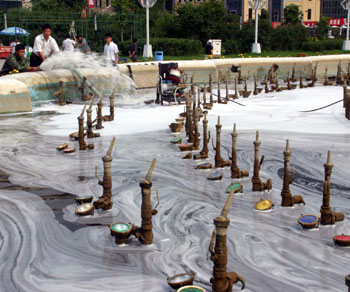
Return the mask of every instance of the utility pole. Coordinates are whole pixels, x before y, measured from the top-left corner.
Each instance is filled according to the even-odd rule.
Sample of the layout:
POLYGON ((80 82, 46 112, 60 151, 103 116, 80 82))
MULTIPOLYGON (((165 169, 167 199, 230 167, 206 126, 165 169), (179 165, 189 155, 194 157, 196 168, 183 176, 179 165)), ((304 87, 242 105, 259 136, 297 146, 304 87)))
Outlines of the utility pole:
POLYGON ((260 10, 265 7, 266 3, 266 0, 249 0, 249 2, 248 3, 250 8, 255 10, 255 40, 252 46, 252 53, 255 53, 260 54, 261 52, 261 48, 259 43, 258 42, 258 14, 259 10, 260 10))
POLYGON ((143 57, 148 58, 149 58, 153 57, 152 48, 151 43, 150 45, 149 28, 149 9, 153 7, 157 1, 158 0, 138 0, 138 1, 142 7, 146 9, 146 43, 144 46, 143 57))
POLYGON ((341 3, 342 8, 345 10, 347 10, 347 26, 346 39, 343 43, 343 45, 342 50, 346 50, 349 51, 350 49, 349 32, 349 28, 350 10, 350 0, 343 0, 341 3))

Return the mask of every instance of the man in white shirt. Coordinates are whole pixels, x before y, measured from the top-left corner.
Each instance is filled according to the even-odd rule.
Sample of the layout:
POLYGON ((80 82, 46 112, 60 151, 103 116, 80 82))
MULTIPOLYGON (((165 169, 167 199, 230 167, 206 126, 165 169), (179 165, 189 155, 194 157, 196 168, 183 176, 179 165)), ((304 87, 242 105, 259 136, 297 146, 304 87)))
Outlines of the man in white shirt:
POLYGON ((112 37, 110 33, 106 33, 105 36, 106 44, 104 48, 104 54, 108 59, 109 61, 110 59, 113 65, 117 65, 119 62, 119 54, 118 56, 119 51, 118 46, 112 41, 112 37))
POLYGON ((64 52, 74 52, 74 47, 76 44, 77 43, 73 40, 69 38, 71 37, 68 35, 66 35, 66 39, 63 41, 62 46, 64 52))
POLYGON ((50 25, 49 24, 45 24, 42 28, 42 34, 38 35, 35 39, 34 44, 33 51, 31 55, 30 62, 30 66, 33 67, 39 67, 44 60, 52 54, 56 52, 59 52, 59 48, 55 39, 51 37, 51 32, 52 30, 50 25))
POLYGON ((20 44, 18 37, 17 39, 16 37, 15 41, 11 42, 10 47, 11 45, 12 50, 12 54, 16 53, 15 52, 15 48, 17 44, 20 44))

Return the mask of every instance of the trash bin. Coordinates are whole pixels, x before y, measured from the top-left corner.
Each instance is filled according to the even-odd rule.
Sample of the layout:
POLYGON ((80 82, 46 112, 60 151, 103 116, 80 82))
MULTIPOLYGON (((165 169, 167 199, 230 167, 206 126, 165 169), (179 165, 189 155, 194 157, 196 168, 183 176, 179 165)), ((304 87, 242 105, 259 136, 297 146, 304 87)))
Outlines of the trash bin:
POLYGON ((163 61, 163 51, 156 51, 155 54, 155 61, 163 61))

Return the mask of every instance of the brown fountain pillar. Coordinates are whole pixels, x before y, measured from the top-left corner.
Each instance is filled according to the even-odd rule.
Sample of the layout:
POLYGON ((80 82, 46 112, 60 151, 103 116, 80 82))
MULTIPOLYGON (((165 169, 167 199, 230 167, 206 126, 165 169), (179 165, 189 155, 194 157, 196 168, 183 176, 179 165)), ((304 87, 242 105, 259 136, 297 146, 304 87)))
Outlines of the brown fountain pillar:
POLYGON ((350 274, 346 276, 345 279, 345 284, 348 288, 348 292, 350 292, 350 274))
POLYGON ((333 212, 330 206, 330 195, 331 177, 333 165, 330 160, 330 151, 328 151, 327 160, 328 161, 324 164, 325 172, 325 180, 323 186, 323 203, 320 210, 321 214, 320 222, 322 225, 326 225, 335 224, 336 221, 343 221, 344 219, 344 213, 340 212, 333 212))
POLYGON ((247 171, 242 171, 238 168, 237 161, 237 140, 238 134, 236 130, 236 124, 234 124, 233 131, 232 135, 231 133, 232 139, 232 152, 231 171, 231 178, 236 178, 236 179, 249 176, 249 172, 247 171))
POLYGON ((66 105, 66 102, 64 100, 63 85, 64 85, 63 81, 59 81, 59 88, 58 90, 54 92, 54 94, 58 99, 58 105, 62 106, 66 105))
POLYGON ((257 77, 258 76, 254 75, 254 89, 253 93, 254 95, 258 95, 259 93, 257 86, 257 77))
POLYGON ((268 85, 268 78, 266 73, 265 78, 265 93, 269 93, 270 91, 268 85))
POLYGON ((225 86, 226 94, 224 103, 227 103, 229 100, 230 95, 229 92, 229 82, 227 79, 225 82, 225 86))
POLYGON ((251 92, 252 91, 248 91, 247 81, 247 77, 245 75, 244 80, 244 89, 243 94, 242 94, 244 98, 248 98, 250 96, 251 92))
POLYGON ((194 110, 193 112, 192 108, 189 108, 189 121, 188 128, 189 126, 188 131, 189 129, 188 142, 190 143, 194 143, 194 139, 193 126, 193 118, 194 114, 193 116, 194 110))
POLYGON ((98 106, 97 109, 97 120, 96 129, 101 129, 103 128, 102 124, 103 120, 102 109, 103 104, 102 100, 103 102, 103 97, 101 97, 97 105, 98 106))
POLYGON ((208 150, 208 145, 210 138, 210 132, 208 137, 208 133, 207 126, 208 124, 207 115, 205 112, 203 122, 203 147, 200 153, 201 158, 204 159, 208 158, 209 148, 208 150))
POLYGON ((111 143, 106 155, 102 158, 104 168, 104 172, 103 181, 98 180, 100 181, 98 183, 103 186, 103 194, 98 200, 94 202, 94 205, 96 209, 100 209, 107 210, 112 209, 113 202, 111 201, 112 195, 112 177, 111 173, 112 161, 113 160, 112 156, 112 152, 115 142, 115 138, 114 136, 111 143))
POLYGON ((305 203, 302 196, 292 196, 289 186, 292 182, 293 181, 290 177, 290 164, 291 154, 292 154, 289 148, 289 140, 287 140, 286 143, 286 148, 284 152, 284 169, 283 186, 281 194, 282 198, 281 206, 286 207, 290 207, 294 205, 294 204, 303 203, 305 206, 305 203))
POLYGON ((253 142, 254 146, 254 168, 252 180, 252 190, 255 191, 261 191, 261 180, 259 174, 260 166, 264 158, 264 156, 263 156, 260 162, 259 159, 259 154, 261 142, 259 139, 259 133, 260 132, 256 131, 256 140, 253 142))
POLYGON ((311 83, 307 84, 307 87, 314 87, 315 85, 315 78, 314 71, 312 68, 311 73, 311 83))
POLYGON ((341 66, 341 62, 340 60, 337 67, 337 71, 336 84, 341 85, 345 82, 342 79, 342 71, 341 66))
POLYGON ((296 67, 296 63, 295 62, 292 69, 292 73, 291 80, 292 82, 296 82, 297 80, 295 76, 296 74, 296 69, 295 71, 296 67))
POLYGON ((185 126, 187 138, 189 136, 190 120, 190 108, 192 108, 192 104, 191 104, 192 102, 191 101, 190 94, 187 94, 186 99, 186 115, 185 126))
POLYGON ((333 85, 331 84, 333 83, 329 82, 328 75, 328 69, 326 66, 325 71, 325 78, 324 76, 325 79, 323 84, 324 86, 328 86, 333 85))
POLYGON ((231 162, 229 161, 224 161, 222 157, 221 156, 221 130, 222 126, 220 123, 220 116, 218 116, 218 121, 216 127, 216 147, 213 146, 214 150, 216 151, 215 158, 215 166, 216 168, 220 168, 228 166, 230 166, 231 162))
POLYGON ((235 93, 233 97, 233 99, 238 99, 239 98, 238 91, 238 81, 236 76, 235 81, 235 93))
POLYGON ((318 62, 316 62, 314 69, 314 82, 317 82, 318 78, 317 80, 317 74, 318 62))
POLYGON ((300 71, 300 79, 299 86, 301 89, 306 87, 304 85, 303 82, 303 71, 300 71))
POLYGON ((92 112, 92 106, 94 101, 94 97, 91 101, 90 105, 86 112, 87 112, 87 137, 90 138, 94 138, 95 136, 95 134, 93 132, 92 112))
POLYGON ((214 220, 215 227, 215 231, 213 232, 209 248, 211 255, 210 259, 214 262, 213 271, 213 277, 209 280, 212 284, 212 292, 231 292, 233 285, 239 281, 242 285, 242 291, 245 286, 245 280, 235 272, 227 272, 227 264, 228 260, 227 247, 227 231, 230 221, 227 217, 228 210, 234 193, 234 189, 230 193, 220 216, 216 217, 214 220), (215 247, 213 246, 215 241, 215 247))
POLYGON ((198 125, 199 117, 199 111, 197 110, 194 114, 194 139, 193 143, 192 150, 199 150, 199 146, 200 142, 199 137, 200 136, 199 133, 198 125))
POLYGON ((82 150, 86 150, 87 148, 87 143, 85 141, 84 121, 84 114, 86 107, 86 105, 85 104, 82 112, 80 116, 78 117, 79 131, 78 138, 79 136, 79 149, 82 150))
POLYGON ((141 181, 140 184, 142 197, 141 214, 142 221, 141 224, 141 228, 136 232, 136 236, 142 244, 148 245, 153 243, 153 228, 152 219, 153 215, 157 214, 157 210, 152 209, 151 198, 151 186, 152 188, 151 176, 156 163, 156 159, 153 159, 151 166, 146 176, 145 180, 141 181))
POLYGON ((259 139, 259 133, 260 132, 256 131, 256 140, 253 142, 254 146, 254 168, 252 180, 252 191, 259 191, 270 190, 272 187, 272 183, 271 179, 268 179, 267 182, 262 182, 260 178, 259 173, 261 166, 264 160, 264 155, 259 162, 259 155, 261 142, 259 139))
POLYGON ((203 108, 205 108, 207 104, 206 100, 206 96, 207 90, 206 84, 204 84, 203 95, 203 108))
POLYGON ((292 88, 290 80, 290 74, 288 71, 287 80, 287 90, 292 90, 292 88))
POLYGON ((222 103, 221 96, 221 83, 219 78, 218 83, 218 90, 217 103, 222 103))
POLYGON ((115 112, 114 103, 114 91, 113 94, 109 97, 110 103, 110 115, 106 117, 105 116, 105 120, 112 121, 114 120, 114 110, 115 112))

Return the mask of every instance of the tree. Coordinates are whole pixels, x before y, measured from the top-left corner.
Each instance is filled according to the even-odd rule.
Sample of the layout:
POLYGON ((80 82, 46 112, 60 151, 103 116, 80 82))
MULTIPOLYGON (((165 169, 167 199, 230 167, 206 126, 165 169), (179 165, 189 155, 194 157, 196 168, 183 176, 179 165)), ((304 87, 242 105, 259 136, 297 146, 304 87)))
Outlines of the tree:
POLYGON ((139 5, 137 0, 112 0, 111 4, 113 8, 117 13, 122 14, 137 13, 141 11, 141 6, 139 5))
POLYGON ((318 36, 322 38, 326 38, 328 33, 328 31, 330 27, 328 23, 328 18, 323 16, 322 16, 320 20, 317 25, 318 27, 318 36))
POLYGON ((300 10, 298 5, 293 4, 286 6, 284 9, 284 23, 287 24, 292 24, 301 23, 303 16, 302 12, 300 10))
POLYGON ((176 36, 184 38, 198 39, 205 43, 208 39, 215 38, 220 38, 222 39, 226 37, 227 26, 226 17, 227 14, 222 2, 218 2, 213 0, 197 5, 185 4, 187 5, 179 5, 176 11, 175 23, 174 25, 177 29, 176 36))
POLYGON ((62 11, 79 13, 83 10, 82 9, 86 7, 86 3, 88 3, 84 0, 73 0, 75 1, 67 0, 32 0, 33 9, 36 10, 48 11, 57 12, 64 12, 62 11))

